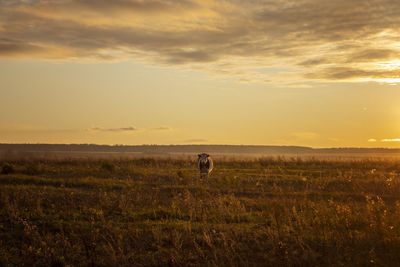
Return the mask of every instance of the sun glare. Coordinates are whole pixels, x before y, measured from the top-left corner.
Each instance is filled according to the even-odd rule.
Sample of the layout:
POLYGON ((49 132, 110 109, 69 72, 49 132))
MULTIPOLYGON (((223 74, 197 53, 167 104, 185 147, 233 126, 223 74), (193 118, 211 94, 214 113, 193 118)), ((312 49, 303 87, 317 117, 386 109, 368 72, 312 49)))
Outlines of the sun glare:
POLYGON ((378 63, 378 65, 379 65, 381 69, 386 70, 396 70, 400 68, 400 60, 396 59, 397 60, 386 61, 378 63))
POLYGON ((382 72, 382 76, 386 73, 390 75, 387 75, 392 77, 382 78, 377 78, 372 80, 376 81, 393 85, 396 85, 400 83, 400 76, 393 72, 400 69, 400 60, 397 59, 395 60, 380 62, 375 65, 379 68, 377 69, 382 72))
POLYGON ((384 78, 380 79, 376 79, 376 81, 390 84, 391 85, 396 85, 400 83, 400 78, 384 78))

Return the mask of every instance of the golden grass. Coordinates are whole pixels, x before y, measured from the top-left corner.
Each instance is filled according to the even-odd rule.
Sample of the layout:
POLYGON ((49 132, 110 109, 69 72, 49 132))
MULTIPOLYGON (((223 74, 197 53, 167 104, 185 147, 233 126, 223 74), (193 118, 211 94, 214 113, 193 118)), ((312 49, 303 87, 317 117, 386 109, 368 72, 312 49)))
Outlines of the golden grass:
POLYGON ((315 159, 305 160, 290 159, 226 160, 217 161, 214 172, 209 180, 198 181, 195 161, 188 159, 147 159, 128 160, 18 160, 0 163, 13 171, 0 175, 0 266, 237 266, 307 266, 330 265, 397 265, 400 261, 400 162, 395 160, 323 161, 315 159))

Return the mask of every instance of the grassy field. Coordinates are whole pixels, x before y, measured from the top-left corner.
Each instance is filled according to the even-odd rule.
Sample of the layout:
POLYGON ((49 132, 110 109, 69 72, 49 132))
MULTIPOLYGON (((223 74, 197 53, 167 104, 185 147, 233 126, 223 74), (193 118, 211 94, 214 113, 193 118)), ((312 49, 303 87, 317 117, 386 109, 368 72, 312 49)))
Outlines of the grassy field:
POLYGON ((269 158, 253 160, 216 160, 214 172, 209 180, 198 181, 195 161, 190 159, 160 159, 144 158, 129 160, 28 160, 1 161, 0 190, 0 266, 280 266, 363 265, 392 266, 400 264, 400 160, 387 160, 331 161, 269 158))

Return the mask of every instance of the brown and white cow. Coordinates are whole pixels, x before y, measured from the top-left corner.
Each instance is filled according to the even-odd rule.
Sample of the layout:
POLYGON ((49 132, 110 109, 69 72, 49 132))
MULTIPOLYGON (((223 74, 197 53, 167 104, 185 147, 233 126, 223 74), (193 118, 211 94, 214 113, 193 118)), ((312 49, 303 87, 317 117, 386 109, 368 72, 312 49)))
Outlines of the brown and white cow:
POLYGON ((213 168, 213 161, 209 154, 203 153, 202 154, 198 154, 198 167, 200 174, 200 178, 204 177, 207 178, 208 178, 213 168))

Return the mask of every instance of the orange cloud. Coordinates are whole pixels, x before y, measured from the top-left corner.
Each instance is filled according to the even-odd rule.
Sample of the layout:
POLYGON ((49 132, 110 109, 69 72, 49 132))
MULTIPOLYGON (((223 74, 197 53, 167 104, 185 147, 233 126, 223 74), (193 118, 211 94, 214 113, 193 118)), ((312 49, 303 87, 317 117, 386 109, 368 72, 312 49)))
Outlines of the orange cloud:
POLYGON ((209 71, 215 74, 236 76, 239 82, 269 82, 284 81, 289 71, 291 79, 300 82, 318 80, 328 81, 333 80, 392 80, 400 75, 397 69, 385 69, 381 63, 399 59, 400 19, 395 11, 400 9, 400 1, 362 0, 321 1, 317 0, 285 1, 187 0, 68 0, 62 1, 15 0, 0 2, 0 57, 75 60, 112 60, 141 59, 151 63, 170 65, 184 65, 209 71), (264 68, 276 68, 269 72, 264 68))

